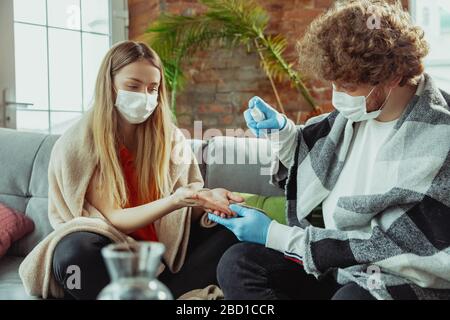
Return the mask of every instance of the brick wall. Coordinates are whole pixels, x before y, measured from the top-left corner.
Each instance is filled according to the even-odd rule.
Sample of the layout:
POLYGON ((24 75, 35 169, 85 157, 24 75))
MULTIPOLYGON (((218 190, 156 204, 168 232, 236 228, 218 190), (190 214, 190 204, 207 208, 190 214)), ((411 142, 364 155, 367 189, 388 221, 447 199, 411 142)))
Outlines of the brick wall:
MULTIPOLYGON (((229 50, 213 48, 200 53, 194 58, 194 63, 184 69, 188 79, 185 89, 179 96, 177 101, 178 126, 191 130, 194 120, 201 120, 204 128, 245 128, 242 113, 246 108, 248 100, 254 95, 258 95, 275 106, 276 100, 268 79, 260 67, 260 63, 256 54, 248 54, 244 49, 229 50)), ((330 6, 333 0, 259 0, 260 4, 269 12, 271 17, 269 31, 275 33, 282 33, 288 40, 289 44, 286 57, 289 62, 296 62, 295 43, 300 38, 311 21, 330 6)), ((162 12, 167 12, 179 14, 191 14, 201 12, 205 9, 194 0, 129 0, 130 22, 130 39, 134 39, 143 33, 148 25, 162 12)), ((289 83, 277 84, 283 105, 289 117, 295 121, 302 122, 307 114, 298 114, 302 110, 308 110, 308 106, 296 90, 291 88, 289 83)), ((331 103, 331 89, 329 84, 316 81, 307 83, 311 93, 318 103, 326 111, 332 110, 331 103)))

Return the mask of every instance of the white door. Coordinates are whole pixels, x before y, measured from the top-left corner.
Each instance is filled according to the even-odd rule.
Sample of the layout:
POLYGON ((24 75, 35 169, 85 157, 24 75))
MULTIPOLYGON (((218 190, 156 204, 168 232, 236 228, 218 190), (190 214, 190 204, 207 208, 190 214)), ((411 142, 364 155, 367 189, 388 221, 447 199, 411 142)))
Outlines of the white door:
POLYGON ((11 127, 11 121, 5 120, 10 116, 8 110, 14 106, 8 103, 15 100, 15 96, 14 89, 15 85, 14 66, 13 62, 14 60, 14 48, 13 25, 13 2, 8 0, 4 1, 0 1, 0 30, 2 30, 0 33, 0 65, 1 63, 0 72, 0 127, 11 127))

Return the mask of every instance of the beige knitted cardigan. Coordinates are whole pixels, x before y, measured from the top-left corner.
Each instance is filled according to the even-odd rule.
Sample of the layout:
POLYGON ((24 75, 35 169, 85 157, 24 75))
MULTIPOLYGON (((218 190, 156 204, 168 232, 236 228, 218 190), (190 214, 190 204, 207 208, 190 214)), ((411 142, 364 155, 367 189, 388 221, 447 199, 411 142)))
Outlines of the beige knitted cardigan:
MULTIPOLYGON (((114 242, 135 242, 132 238, 121 232, 111 225, 99 211, 85 200, 86 191, 97 164, 94 149, 93 137, 88 125, 89 112, 56 141, 51 153, 48 172, 49 195, 48 204, 48 212, 50 223, 54 230, 32 250, 19 267, 19 273, 27 293, 34 296, 40 296, 45 299, 50 297, 61 298, 64 294, 63 289, 55 280, 52 270, 52 259, 54 250, 59 241, 65 236, 71 233, 80 231, 93 232, 107 237, 114 242)), ((183 208, 167 215, 155 222, 155 227, 159 241, 167 247, 163 259, 171 272, 178 273, 184 262, 190 231, 191 217, 191 208, 183 208)), ((184 156, 191 161, 185 161, 181 164, 175 164, 171 161, 169 172, 172 192, 181 186, 192 184, 200 189, 203 185, 203 180, 196 159, 180 131, 175 127, 172 142, 172 150, 177 150, 177 157, 184 156)), ((221 290, 213 285, 203 289, 198 289, 186 294, 181 298, 190 299, 213 299, 222 297, 221 290)), ((204 214, 199 222, 205 227, 212 227, 204 214)), ((165 265, 161 263, 158 274, 164 270, 165 265)))

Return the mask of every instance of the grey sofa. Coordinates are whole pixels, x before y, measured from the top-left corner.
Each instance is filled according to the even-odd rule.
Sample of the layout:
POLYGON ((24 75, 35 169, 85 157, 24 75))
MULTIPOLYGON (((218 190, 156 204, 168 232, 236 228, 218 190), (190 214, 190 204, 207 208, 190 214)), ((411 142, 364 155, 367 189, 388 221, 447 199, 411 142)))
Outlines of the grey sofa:
MULTIPOLYGON (((48 197, 48 183, 47 174, 49 158, 52 147, 59 136, 24 132, 0 128, 0 202, 24 213, 34 221, 36 230, 12 245, 6 256, 0 258, 0 300, 23 299, 37 299, 37 297, 29 297, 25 292, 18 274, 18 268, 23 259, 34 247, 43 238, 52 231, 47 215, 48 197)), ((233 191, 267 195, 283 195, 283 191, 271 186, 268 182, 268 176, 261 173, 269 168, 270 148, 267 141, 258 139, 225 137, 216 137, 208 141, 194 140, 188 140, 199 161, 206 188, 223 187, 233 191)))

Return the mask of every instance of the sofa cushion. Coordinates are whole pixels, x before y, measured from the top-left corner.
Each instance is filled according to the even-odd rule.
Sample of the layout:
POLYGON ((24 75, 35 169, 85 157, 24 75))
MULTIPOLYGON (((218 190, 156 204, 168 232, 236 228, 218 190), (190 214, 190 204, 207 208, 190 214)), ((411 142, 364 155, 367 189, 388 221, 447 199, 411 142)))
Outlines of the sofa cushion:
MULTIPOLYGON (((270 218, 282 224, 287 224, 286 213, 286 196, 264 196, 252 194, 242 193, 236 193, 245 199, 245 204, 252 207, 263 210, 270 218)), ((323 214, 322 209, 322 203, 315 208, 307 218, 308 221, 314 226, 320 228, 324 228, 323 214)))
POLYGON ((286 203, 286 196, 264 196, 252 194, 242 193, 236 193, 241 196, 245 199, 245 203, 249 206, 263 210, 270 218, 282 224, 287 224, 286 219, 285 211, 286 203))
POLYGON ((36 152, 35 158, 33 162, 33 166, 29 184, 29 194, 31 197, 48 198, 48 169, 51 151, 55 143, 59 136, 53 135, 48 135, 42 142, 39 149, 36 152))
POLYGON ((29 296, 25 291, 18 273, 19 266, 24 258, 20 257, 4 256, 0 261, 0 300, 34 300, 39 298, 29 296))
POLYGON ((26 216, 30 218, 34 221, 35 225, 34 231, 18 241, 13 244, 10 249, 8 253, 9 255, 20 256, 25 256, 44 238, 53 231, 48 219, 48 199, 39 197, 33 197, 29 198, 25 212, 26 216))
POLYGON ((3 257, 13 242, 17 241, 27 234, 34 230, 34 226, 33 221, 27 217, 23 214, 0 203, 0 258, 3 257))
POLYGON ((33 164, 39 149, 47 135, 42 134, 23 132, 18 132, 14 130, 6 129, 0 129, 0 194, 21 195, 19 196, 30 197, 29 189, 29 185, 33 168, 33 164))

